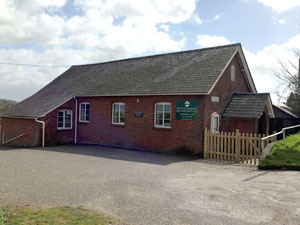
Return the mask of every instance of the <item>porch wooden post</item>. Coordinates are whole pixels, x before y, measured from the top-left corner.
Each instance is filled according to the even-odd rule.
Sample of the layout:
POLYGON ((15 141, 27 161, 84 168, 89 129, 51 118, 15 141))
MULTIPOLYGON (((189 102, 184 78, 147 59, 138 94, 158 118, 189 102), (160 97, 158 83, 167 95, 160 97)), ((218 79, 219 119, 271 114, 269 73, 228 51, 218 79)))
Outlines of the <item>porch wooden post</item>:
POLYGON ((236 136, 235 141, 236 139, 235 148, 235 162, 240 162, 240 134, 238 128, 236 131, 236 136))

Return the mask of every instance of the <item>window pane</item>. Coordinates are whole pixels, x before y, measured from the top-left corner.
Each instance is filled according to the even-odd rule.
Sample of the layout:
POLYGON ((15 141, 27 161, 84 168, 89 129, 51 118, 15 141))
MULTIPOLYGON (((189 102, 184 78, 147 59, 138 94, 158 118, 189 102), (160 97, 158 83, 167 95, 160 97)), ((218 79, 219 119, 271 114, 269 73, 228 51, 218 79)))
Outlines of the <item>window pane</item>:
POLYGON ((84 103, 80 104, 80 121, 89 121, 89 104, 87 103, 84 103))
POLYGON ((124 117, 120 117, 120 121, 118 122, 122 123, 125 123, 125 118, 124 117))
POLYGON ((58 126, 59 128, 63 127, 63 123, 62 122, 58 122, 58 126))
POLYGON ((125 111, 120 111, 120 117, 123 117, 124 119, 125 115, 125 111))
POLYGON ((163 118, 163 112, 157 112, 156 117, 159 118, 163 118))
POLYGON ((171 115, 168 111, 166 114, 165 112, 165 119, 169 119, 170 121, 171 115))
POLYGON ((159 122, 156 124, 162 126, 163 124, 163 119, 159 119, 157 121, 159 122))
POLYGON ((170 104, 166 104, 165 107, 165 112, 170 112, 171 110, 171 105, 170 104))
POLYGON ((113 116, 115 117, 119 117, 119 111, 115 111, 113 116))
POLYGON ((63 111, 58 111, 58 117, 63 117, 64 116, 63 111))
POLYGON ((218 126, 219 120, 219 118, 218 117, 214 117, 214 131, 218 131, 218 128, 219 124, 218 126))
POLYGON ((63 117, 58 117, 58 122, 63 122, 63 117))
POLYGON ((85 108, 85 104, 80 104, 80 109, 82 112, 85 108))
POLYGON ((120 110, 123 111, 125 111, 125 104, 121 104, 120 106, 120 110))
POLYGON ((171 123, 170 124, 170 120, 164 120, 164 126, 166 126, 170 127, 171 123))
POLYGON ((156 104, 156 111, 159 112, 159 111, 162 112, 163 110, 163 105, 162 104, 158 104, 157 106, 156 104))
POLYGON ((119 111, 119 104, 114 104, 114 112, 119 111))
POLYGON ((71 122, 66 122, 65 124, 65 128, 71 128, 71 122))
POLYGON ((118 123, 118 117, 114 116, 113 119, 113 123, 118 123))
POLYGON ((71 117, 70 116, 66 116, 65 119, 65 123, 71 123, 71 117))
POLYGON ((69 110, 65 111, 65 128, 71 128, 71 112, 72 111, 69 110))
POLYGON ((81 108, 80 116, 80 120, 84 121, 85 119, 85 112, 83 108, 81 108))

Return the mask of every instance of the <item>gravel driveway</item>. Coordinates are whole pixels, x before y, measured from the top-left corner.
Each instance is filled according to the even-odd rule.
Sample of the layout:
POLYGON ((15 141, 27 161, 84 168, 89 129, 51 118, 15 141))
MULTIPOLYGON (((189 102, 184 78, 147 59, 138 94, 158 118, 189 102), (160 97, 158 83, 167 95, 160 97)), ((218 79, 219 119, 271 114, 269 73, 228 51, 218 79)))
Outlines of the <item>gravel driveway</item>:
POLYGON ((300 224, 300 173, 295 171, 258 171, 255 167, 215 163, 203 160, 197 160, 180 157, 97 146, 69 146, 49 147, 42 149, 26 149, 0 148, 0 205, 29 205, 33 207, 72 206, 81 206, 114 215, 129 223, 137 225, 148 224, 146 225, 194 224, 300 224))

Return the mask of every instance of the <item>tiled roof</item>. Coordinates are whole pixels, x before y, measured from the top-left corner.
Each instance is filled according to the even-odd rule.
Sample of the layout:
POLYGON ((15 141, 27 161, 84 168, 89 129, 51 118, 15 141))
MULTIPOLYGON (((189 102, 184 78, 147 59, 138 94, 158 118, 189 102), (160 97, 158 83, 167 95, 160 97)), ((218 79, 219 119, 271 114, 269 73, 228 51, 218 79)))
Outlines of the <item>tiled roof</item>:
POLYGON ((8 116, 35 117, 41 117, 51 110, 75 96, 131 96, 154 95, 189 94, 204 94, 208 93, 227 64, 237 50, 241 48, 241 44, 234 44, 230 45, 187 51, 164 54, 114 61, 87 65, 73 66, 38 92, 20 103, 10 110, 2 114, 8 116))
POLYGON ((263 113, 264 109, 268 102, 269 98, 269 93, 247 93, 243 94, 233 94, 227 106, 224 111, 223 116, 226 117, 231 117, 250 118, 260 118, 263 113))

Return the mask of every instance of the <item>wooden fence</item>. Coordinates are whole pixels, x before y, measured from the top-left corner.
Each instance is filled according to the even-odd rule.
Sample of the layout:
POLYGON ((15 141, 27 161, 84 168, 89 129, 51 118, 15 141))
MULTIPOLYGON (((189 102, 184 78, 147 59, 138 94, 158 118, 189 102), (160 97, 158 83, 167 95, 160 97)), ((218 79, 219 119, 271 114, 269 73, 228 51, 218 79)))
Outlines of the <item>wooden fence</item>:
POLYGON ((206 159, 221 160, 235 162, 241 162, 247 164, 257 164, 260 156, 262 152, 262 146, 265 146, 270 143, 276 141, 276 135, 275 137, 263 140, 262 139, 266 135, 256 134, 241 133, 237 129, 235 133, 227 132, 218 132, 214 133, 209 131, 205 128, 204 145, 204 158, 206 159))

